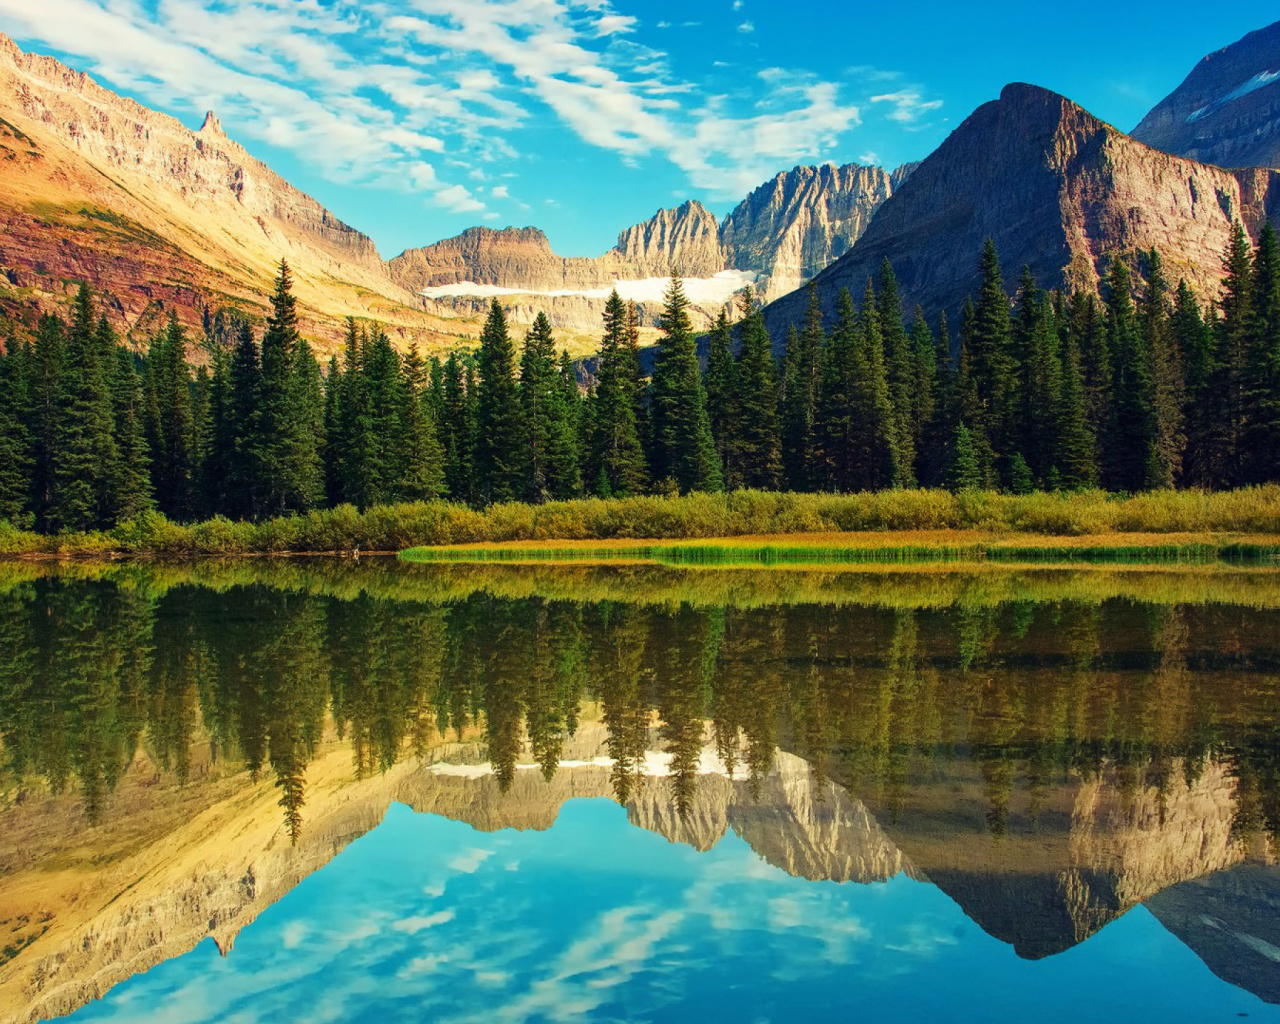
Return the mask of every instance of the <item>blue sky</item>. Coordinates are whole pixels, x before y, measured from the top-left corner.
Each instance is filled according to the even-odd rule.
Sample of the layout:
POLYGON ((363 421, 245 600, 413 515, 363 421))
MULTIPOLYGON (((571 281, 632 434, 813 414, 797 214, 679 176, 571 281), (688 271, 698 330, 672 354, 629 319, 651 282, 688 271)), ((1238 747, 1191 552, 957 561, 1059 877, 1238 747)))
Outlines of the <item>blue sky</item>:
POLYGON ((69 1019, 127 1024, 255 1024, 279 1021, 342 1024, 419 1020, 441 1024, 606 1021, 740 1021, 770 1024, 823 1019, 1079 1024, 1090 1021, 1172 1024, 1280 1019, 1280 1009, 1218 979, 1144 908, 1138 908, 1063 955, 1028 962, 974 925, 955 903, 932 885, 902 876, 881 884, 810 882, 769 866, 732 832, 705 854, 630 825, 624 808, 599 799, 568 802, 551 830, 478 833, 468 826, 394 804, 383 823, 302 882, 243 931, 225 960, 210 941, 119 986, 69 1019))
POLYGON ((1165 2, 1043 4, 1003 2, 851 5, 833 0, 368 0, 0 0, 0 27, 25 48, 54 54, 114 88, 197 128, 206 109, 215 108, 229 134, 350 223, 372 235, 385 257, 476 225, 540 225, 563 255, 596 255, 611 246, 619 229, 690 197, 723 214, 751 188, 796 163, 875 162, 889 167, 925 156, 978 105, 1011 80, 1030 81, 1064 93, 1125 130, 1181 81, 1199 58, 1266 23, 1257 5, 1197 6, 1165 2))

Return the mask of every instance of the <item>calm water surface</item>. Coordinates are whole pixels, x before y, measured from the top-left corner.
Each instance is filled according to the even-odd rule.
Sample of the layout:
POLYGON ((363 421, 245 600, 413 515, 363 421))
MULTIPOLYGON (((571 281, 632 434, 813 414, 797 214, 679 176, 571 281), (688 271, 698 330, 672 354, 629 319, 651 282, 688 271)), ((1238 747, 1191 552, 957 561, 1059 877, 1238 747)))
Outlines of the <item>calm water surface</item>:
POLYGON ((818 1016, 995 1021, 1280 1021, 1280 743, 1280 575, 1264 570, 920 570, 907 572, 291 563, 0 570, 0 1019, 147 1022, 581 1020, 806 1021, 818 1016))

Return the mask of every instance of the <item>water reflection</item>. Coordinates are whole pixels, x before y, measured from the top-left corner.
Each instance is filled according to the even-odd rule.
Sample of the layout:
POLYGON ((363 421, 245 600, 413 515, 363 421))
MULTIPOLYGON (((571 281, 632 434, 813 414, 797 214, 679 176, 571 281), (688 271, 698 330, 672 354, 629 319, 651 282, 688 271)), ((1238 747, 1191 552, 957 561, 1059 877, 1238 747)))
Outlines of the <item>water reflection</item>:
POLYGON ((1280 663, 1280 583, 1262 572, 843 573, 371 566, 239 564, 65 571, 17 567, 0 579, 0 739, 3 743, 6 841, 0 841, 0 927, 12 936, 0 962, 0 1018, 29 1019, 70 1011, 121 979, 213 935, 226 948, 243 926, 376 823, 392 800, 484 829, 549 826, 569 798, 606 795, 624 806, 632 823, 704 851, 732 833, 766 861, 799 878, 858 882, 920 877, 950 896, 979 927, 1030 959, 1063 952, 1144 901, 1221 976, 1273 1000, 1280 992, 1259 926, 1280 891, 1271 863, 1280 823, 1277 668, 1280 663), (1205 879, 1248 878, 1226 898, 1205 879), (1255 965, 1241 972, 1235 947, 1254 951, 1255 965))

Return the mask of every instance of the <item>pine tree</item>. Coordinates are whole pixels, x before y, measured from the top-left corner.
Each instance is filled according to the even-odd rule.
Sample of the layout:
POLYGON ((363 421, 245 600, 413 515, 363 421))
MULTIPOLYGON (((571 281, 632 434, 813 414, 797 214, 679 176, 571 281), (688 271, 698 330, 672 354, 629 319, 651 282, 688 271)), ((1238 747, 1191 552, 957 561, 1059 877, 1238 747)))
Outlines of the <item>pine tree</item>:
POLYGON ((891 414, 890 442, 893 449, 894 478, 891 487, 910 487, 915 485, 916 438, 913 427, 914 377, 913 351, 905 329, 904 316, 897 280, 891 264, 886 257, 879 270, 876 312, 883 341, 884 360, 891 414))
POLYGON ((659 481, 669 481, 682 493, 693 491, 720 491, 723 487, 722 469, 712 436, 694 338, 688 315, 688 303, 680 277, 673 277, 666 294, 661 327, 663 337, 658 344, 651 388, 650 405, 654 478, 659 481))
POLYGON ((1248 346, 1246 354, 1245 385, 1245 450, 1247 454, 1245 476, 1249 482, 1259 483, 1280 481, 1280 246, 1274 226, 1269 220, 1262 229, 1254 256, 1248 346))
POLYGON ((352 385, 363 403, 358 424, 363 432, 362 443, 352 452, 362 463, 353 468, 351 501, 362 509, 389 502, 395 498, 404 473, 404 459, 407 447, 406 424, 408 402, 401 361, 383 330, 377 326, 362 347, 362 352, 352 385))
POLYGON ((211 394, 212 384, 207 365, 196 367, 194 380, 191 386, 191 432, 189 444, 192 465, 190 506, 188 514, 193 518, 207 517, 211 512, 205 502, 207 461, 211 448, 212 427, 211 394))
POLYGON ((1062 364, 1058 345, 1059 335, 1051 304, 1028 273, 1020 290, 1019 331, 1022 371, 1019 455, 1036 483, 1043 486, 1057 473, 1060 444, 1058 415, 1062 388, 1062 364))
POLYGON ((1171 488, 1180 476, 1185 445, 1184 420, 1185 383, 1180 353, 1170 325, 1171 312, 1161 258, 1153 248, 1147 255, 1148 279, 1139 311, 1139 319, 1144 346, 1150 354, 1153 382, 1152 400, 1155 432, 1146 483, 1150 488, 1171 488))
POLYGON ((28 353, 11 340, 6 343, 6 350, 0 354, 0 521, 21 528, 28 528, 34 523, 31 511, 32 495, 32 476, 35 464, 32 437, 27 425, 30 414, 27 374, 28 353))
POLYGON ((213 513, 226 515, 233 502, 230 491, 234 461, 234 447, 235 427, 233 416, 230 369, 231 354, 220 345, 213 349, 209 399, 209 412, 210 422, 209 445, 202 481, 202 497, 205 507, 213 513))
POLYGON ((815 471, 814 430, 817 398, 822 377, 821 363, 826 339, 822 313, 816 285, 810 282, 808 289, 808 305, 803 329, 799 332, 792 328, 788 335, 783 361, 781 407, 782 457, 787 487, 793 491, 804 491, 816 486, 815 471))
POLYGON ((1129 269, 1122 259, 1115 257, 1111 262, 1108 277, 1107 320, 1108 344, 1113 359, 1114 410, 1106 470, 1105 482, 1110 489, 1130 492, 1144 489, 1148 485, 1155 447, 1157 429, 1154 404, 1154 382, 1150 356, 1138 324, 1132 300, 1132 287, 1129 269))
POLYGON ((1060 487, 1070 490, 1087 489, 1097 484, 1096 442, 1089 423, 1086 387, 1075 332, 1067 329, 1062 347, 1061 386, 1055 411, 1058 441, 1055 463, 1060 487))
POLYGON ((192 435, 191 380, 186 359, 186 334, 175 313, 171 313, 164 331, 152 341, 147 360, 147 404, 148 418, 147 443, 152 456, 152 477, 156 502, 161 512, 173 520, 189 519, 194 511, 194 461, 191 449, 192 435))
POLYGON ((458 352, 451 352, 442 367, 441 401, 443 410, 440 435, 444 450, 444 477, 446 493, 456 501, 474 502, 474 441, 476 429, 475 414, 476 399, 473 375, 469 364, 458 352))
POLYGON ((526 493, 527 469, 527 449, 518 388, 515 373, 515 349, 509 334, 504 311, 496 299, 492 303, 480 338, 476 424, 475 468, 477 481, 477 497, 483 503, 521 500, 526 493))
POLYGON ((53 462, 58 424, 59 391, 62 385, 67 343, 66 326, 60 318, 52 314, 44 314, 39 320, 27 373, 29 418, 33 458, 32 504, 38 530, 55 528, 49 519, 53 498, 53 462))
POLYGON ((911 361, 910 406, 910 426, 912 450, 915 454, 914 479, 923 486, 928 486, 933 480, 931 470, 933 450, 940 445, 935 428, 941 406, 940 397, 938 354, 936 343, 922 309, 916 306, 909 341, 911 361))
POLYGON ((704 382, 707 412, 717 452, 722 464, 726 488, 731 490, 742 486, 739 458, 740 434, 738 366, 732 351, 732 326, 727 312, 723 307, 708 337, 708 358, 704 382))
POLYGON ((427 372, 415 344, 402 361, 403 376, 402 395, 403 450, 400 480, 395 483, 394 494, 397 499, 408 501, 428 501, 440 497, 444 487, 444 454, 437 435, 436 420, 427 396, 427 372))
POLYGON ((604 316, 604 331, 597 367, 597 382, 589 404, 592 411, 591 456, 588 473, 595 492, 602 496, 627 496, 642 493, 647 484, 647 471, 637 416, 633 368, 627 342, 627 309, 615 288, 607 301, 604 316))
POLYGON ((580 497, 584 492, 583 468, 594 427, 588 422, 586 401, 578 377, 577 367, 566 350, 561 350, 559 358, 557 380, 560 395, 559 400, 563 408, 563 429, 553 434, 552 455, 552 492, 559 500, 580 497))
POLYGON ((1076 293, 1069 302, 1070 332, 1080 353, 1085 390, 1086 411, 1090 431, 1097 440, 1099 457, 1110 448, 1114 430, 1114 385, 1112 359, 1105 319, 1101 314, 1097 297, 1092 293, 1076 293))
POLYGON ((145 402, 141 380, 137 371, 133 354, 122 346, 114 348, 111 385, 113 412, 113 433, 117 455, 111 487, 111 515, 115 521, 127 521, 154 507, 150 469, 150 460, 145 431, 145 402))
POLYGON ((551 325, 545 314, 539 313, 526 336, 520 363, 520 392, 521 412, 527 447, 525 462, 527 468, 526 499, 538 502, 571 497, 577 489, 578 476, 576 434, 562 374, 557 366, 555 346, 551 325))
POLYGON ((1210 487, 1213 479, 1213 444, 1215 409, 1211 396, 1216 370, 1214 347, 1216 332, 1207 326, 1199 303, 1186 281, 1181 280, 1176 295, 1169 330, 1172 342, 1179 354, 1185 377, 1185 407, 1184 418, 1187 440, 1180 481, 1193 486, 1210 487))
POLYGON ((1211 387, 1216 413, 1212 418, 1209 445, 1210 482, 1213 487, 1231 487, 1243 482, 1245 456, 1244 441, 1247 407, 1247 366, 1253 303, 1251 293, 1253 270, 1250 243, 1242 225, 1236 221, 1223 259, 1224 273, 1219 325, 1216 332, 1214 376, 1211 387))
POLYGON ((258 394, 260 413, 253 445, 261 465, 262 513, 279 515, 288 511, 304 511, 316 505, 324 492, 319 430, 323 417, 323 401, 317 365, 300 335, 291 273, 286 262, 282 259, 275 282, 266 329, 262 337, 258 394))
POLYGON ((262 428, 261 375, 258 346, 248 323, 242 321, 232 354, 229 371, 231 434, 231 464, 228 476, 228 513, 257 519, 266 512, 267 488, 266 479, 268 454, 262 428))
POLYGON ((49 521, 56 530, 89 530, 108 525, 111 520, 111 480, 116 462, 111 395, 95 330, 93 302, 88 287, 82 284, 77 295, 59 381, 53 434, 49 521))
POLYGON ((987 238, 980 262, 981 285, 971 318, 967 319, 965 344, 970 362, 976 401, 966 413, 966 423, 974 434, 980 462, 983 442, 990 447, 1002 475, 1007 476, 1009 462, 1017 447, 1017 414, 1019 409, 1018 380, 1019 368, 1014 354, 1009 299, 1005 291, 998 255, 993 240, 987 238))
POLYGON ((983 472, 979 464, 978 455, 973 435, 963 423, 959 423, 955 429, 947 475, 947 487, 954 492, 981 488, 985 484, 983 472))
POLYGON ((736 453, 742 487, 776 491, 782 480, 781 445, 778 402, 777 370, 772 351, 772 342, 766 327, 762 311, 755 305, 753 295, 746 289, 742 305, 744 315, 739 325, 739 353, 736 363, 735 381, 737 393, 736 414, 738 419, 736 453))

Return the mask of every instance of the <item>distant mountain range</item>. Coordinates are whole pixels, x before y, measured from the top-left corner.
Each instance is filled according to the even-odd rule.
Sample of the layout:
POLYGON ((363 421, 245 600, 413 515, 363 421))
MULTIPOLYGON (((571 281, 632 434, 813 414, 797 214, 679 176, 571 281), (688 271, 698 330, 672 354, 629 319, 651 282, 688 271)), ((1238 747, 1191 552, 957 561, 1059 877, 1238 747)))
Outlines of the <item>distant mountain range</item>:
POLYGON ((642 322, 653 322, 661 305, 662 281, 675 272, 688 279, 690 296, 706 321, 744 284, 751 283, 766 301, 793 291, 853 246, 880 207, 904 182, 916 165, 906 165, 891 172, 877 167, 851 164, 844 166, 797 167, 781 173, 752 192, 720 223, 700 201, 687 201, 622 231, 614 248, 597 258, 564 258, 554 253, 544 233, 535 227, 495 229, 477 227, 430 246, 406 251, 388 263, 393 279, 406 289, 424 293, 442 310, 473 315, 496 293, 515 306, 518 319, 528 309, 546 308, 557 324, 591 331, 598 325, 605 293, 617 282, 631 283, 622 293, 640 302, 642 322))
POLYGON ((975 285, 977 255, 986 236, 995 239, 1009 278, 1028 265, 1044 287, 1096 287, 1110 258, 1153 248, 1206 299, 1218 293, 1221 254, 1234 218, 1253 233, 1280 213, 1280 104, 1280 29, 1280 22, 1204 59, 1174 93, 1155 107, 1129 137, 1067 99, 1031 85, 1014 84, 976 111, 923 163, 890 170, 856 165, 793 168, 755 189, 722 221, 693 199, 621 231, 616 246, 597 258, 560 257, 538 228, 475 229, 383 262, 372 241, 288 183, 226 136, 212 113, 198 132, 105 89, 51 58, 26 54, 0 34, 0 319, 31 322, 34 309, 63 304, 81 279, 102 293, 119 326, 137 339, 148 338, 169 308, 191 324, 221 307, 260 313, 275 263, 283 255, 294 267, 305 325, 323 347, 336 345, 347 315, 380 320, 396 342, 440 349, 473 342, 483 310, 495 294, 518 323, 543 309, 587 351, 597 333, 604 294, 616 283, 639 304, 643 324, 655 324, 665 279, 673 270, 685 276, 702 326, 749 280, 766 301, 776 339, 803 314, 802 284, 812 279, 827 310, 844 286, 857 293, 886 257, 895 266, 907 304, 955 312, 975 285))

